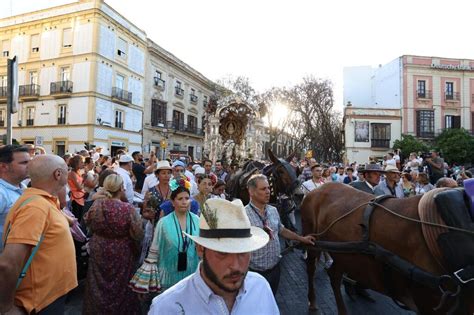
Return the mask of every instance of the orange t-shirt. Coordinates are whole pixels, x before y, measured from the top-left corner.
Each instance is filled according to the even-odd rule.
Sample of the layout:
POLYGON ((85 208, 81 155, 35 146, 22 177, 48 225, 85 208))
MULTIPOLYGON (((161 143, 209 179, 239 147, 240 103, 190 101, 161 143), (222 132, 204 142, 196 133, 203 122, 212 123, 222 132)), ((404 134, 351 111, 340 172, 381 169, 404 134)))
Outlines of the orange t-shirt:
POLYGON ((77 286, 76 266, 74 245, 67 221, 59 209, 57 198, 42 190, 29 187, 11 208, 5 222, 3 235, 5 238, 8 225, 12 222, 6 244, 26 244, 36 246, 44 232, 44 238, 28 269, 26 274, 15 294, 15 305, 22 306, 30 313, 34 310, 38 312, 77 286), (21 203, 32 197, 22 208, 21 203))

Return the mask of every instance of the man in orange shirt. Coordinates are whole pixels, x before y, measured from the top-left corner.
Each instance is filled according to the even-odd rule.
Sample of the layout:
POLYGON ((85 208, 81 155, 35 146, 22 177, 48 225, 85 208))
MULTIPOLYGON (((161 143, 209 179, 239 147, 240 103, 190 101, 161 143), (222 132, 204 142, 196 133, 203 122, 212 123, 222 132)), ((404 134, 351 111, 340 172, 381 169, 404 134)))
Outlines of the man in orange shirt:
POLYGON ((0 313, 12 312, 17 308, 21 308, 28 313, 34 312, 38 314, 64 314, 64 304, 67 293, 77 286, 75 254, 73 240, 65 216, 60 212, 57 196, 58 192, 63 188, 67 181, 68 168, 63 159, 54 155, 38 155, 29 164, 29 175, 31 179, 31 188, 26 189, 23 194, 11 208, 6 220, 2 239, 6 243, 3 252, 0 256, 0 313), (31 262, 22 281, 16 289, 20 274, 33 250, 38 244, 38 249, 31 262))

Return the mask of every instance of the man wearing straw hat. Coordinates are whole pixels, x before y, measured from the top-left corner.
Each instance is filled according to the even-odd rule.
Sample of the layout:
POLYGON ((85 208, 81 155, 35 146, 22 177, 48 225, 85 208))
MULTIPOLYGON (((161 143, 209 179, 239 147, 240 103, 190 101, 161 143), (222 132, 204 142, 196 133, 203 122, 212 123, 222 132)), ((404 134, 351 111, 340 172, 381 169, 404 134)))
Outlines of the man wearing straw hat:
POLYGON ((266 245, 269 240, 268 234, 260 228, 251 225, 241 201, 236 199, 232 202, 221 199, 209 199, 205 203, 200 216, 199 236, 183 233, 195 243, 198 253, 202 259, 195 273, 179 282, 154 299, 149 314, 280 314, 268 282, 263 277, 256 273, 248 271, 250 259, 250 253, 266 245))

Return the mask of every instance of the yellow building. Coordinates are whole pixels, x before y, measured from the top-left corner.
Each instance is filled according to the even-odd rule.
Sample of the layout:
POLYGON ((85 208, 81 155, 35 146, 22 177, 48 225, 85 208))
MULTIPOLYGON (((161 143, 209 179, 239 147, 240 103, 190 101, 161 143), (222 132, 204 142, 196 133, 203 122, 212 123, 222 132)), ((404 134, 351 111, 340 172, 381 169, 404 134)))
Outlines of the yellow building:
MULTIPOLYGON (((142 149, 142 126, 147 39, 145 33, 101 0, 81 0, 74 3, 6 18, 0 20, 0 41, 2 51, 0 57, 0 128, 5 127, 6 105, 6 70, 7 59, 17 55, 19 62, 19 112, 13 116, 13 138, 22 143, 42 142, 46 151, 61 155, 67 152, 75 152, 83 149, 85 141, 104 147, 104 153, 114 154, 118 148, 125 148, 130 152, 142 149)), ((2 128, 0 134, 4 134, 6 130, 2 128)))

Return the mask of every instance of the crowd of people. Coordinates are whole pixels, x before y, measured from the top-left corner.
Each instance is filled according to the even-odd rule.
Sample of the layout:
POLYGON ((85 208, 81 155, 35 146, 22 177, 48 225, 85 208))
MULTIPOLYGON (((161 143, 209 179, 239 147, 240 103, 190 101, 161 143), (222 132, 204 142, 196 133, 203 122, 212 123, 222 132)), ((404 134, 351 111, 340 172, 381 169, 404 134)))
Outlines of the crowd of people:
POLYGON ((219 161, 190 161, 186 158, 159 161, 152 151, 145 160, 141 152, 117 152, 117 156, 111 157, 102 154, 100 148, 89 151, 85 150, 61 157, 49 154, 32 146, 5 145, 0 148, 0 231, 3 246, 0 251, 0 276, 3 280, 0 290, 0 313, 13 313, 60 314, 64 312, 66 297, 78 284, 83 268, 85 285, 82 310, 83 314, 141 314, 148 311, 152 314, 166 314, 166 310, 185 311, 190 302, 193 308, 197 306, 211 313, 226 309, 230 313, 246 313, 260 307, 262 314, 278 314, 275 298, 280 276, 280 249, 279 236, 311 244, 314 238, 301 236, 287 229, 281 224, 278 211, 269 204, 270 188, 267 178, 257 174, 248 181, 250 201, 245 207, 239 200, 230 203, 225 192, 226 185, 234 171, 219 161), (186 284, 197 286, 196 294, 202 294, 214 302, 205 304, 185 295, 179 305, 164 303, 172 294, 181 294, 175 288, 186 284), (248 292, 259 292, 258 305, 250 306, 245 300, 257 300, 248 292), (84 255, 89 256, 85 263, 82 259, 84 255))
MULTIPOLYGON (((152 314, 201 309, 211 312, 220 308, 232 313, 243 313, 251 309, 242 301, 251 300, 265 315, 278 313, 274 297, 277 291, 280 277, 280 237, 313 245, 313 237, 300 235, 282 226, 277 209, 270 204, 270 186, 267 178, 260 174, 252 175, 247 184, 250 200, 247 205, 229 199, 225 192, 226 185, 236 170, 219 161, 192 161, 187 157, 170 160, 158 160, 152 151, 145 160, 143 153, 119 151, 114 158, 101 153, 101 148, 59 156, 49 154, 31 145, 26 146, 5 145, 0 148, 0 277, 5 280, 0 287, 0 313, 17 311, 41 314, 59 314, 63 312, 67 294, 77 286, 84 268, 85 288, 82 310, 84 314, 140 314, 148 311, 152 314), (263 297, 257 301, 255 297, 248 294, 254 289, 263 297), (197 298, 199 294, 210 303, 204 304, 197 298), (196 293, 190 296, 184 294, 190 290, 196 293), (86 263, 80 258, 88 255, 86 263), (181 302, 170 304, 175 298, 181 302)), ((397 152, 389 153, 383 161, 348 165, 319 163, 313 158, 291 162, 300 179, 303 196, 327 182, 340 182, 375 195, 391 195, 401 198, 422 194, 436 187, 455 187, 473 175, 467 170, 449 169, 437 152, 433 150, 429 156, 420 156, 412 152, 403 164, 397 152)), ((328 269, 333 261, 328 253, 323 253, 323 261, 328 269)))

